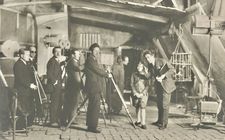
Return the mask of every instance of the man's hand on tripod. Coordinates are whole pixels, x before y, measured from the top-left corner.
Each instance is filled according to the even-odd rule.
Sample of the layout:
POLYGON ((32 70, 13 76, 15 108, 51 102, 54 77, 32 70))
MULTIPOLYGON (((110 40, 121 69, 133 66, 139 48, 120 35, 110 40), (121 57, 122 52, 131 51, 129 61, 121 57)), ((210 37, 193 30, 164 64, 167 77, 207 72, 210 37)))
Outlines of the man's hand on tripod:
POLYGON ((136 96, 138 98, 142 98, 143 96, 143 94, 142 94, 137 93, 133 95, 136 96))
POLYGON ((32 83, 31 82, 30 87, 31 89, 36 90, 37 90, 37 86, 32 83))
POLYGON ((38 73, 35 69, 34 74, 37 75, 38 75, 38 73))
POLYGON ((111 73, 108 73, 108 78, 112 78, 113 77, 111 73))

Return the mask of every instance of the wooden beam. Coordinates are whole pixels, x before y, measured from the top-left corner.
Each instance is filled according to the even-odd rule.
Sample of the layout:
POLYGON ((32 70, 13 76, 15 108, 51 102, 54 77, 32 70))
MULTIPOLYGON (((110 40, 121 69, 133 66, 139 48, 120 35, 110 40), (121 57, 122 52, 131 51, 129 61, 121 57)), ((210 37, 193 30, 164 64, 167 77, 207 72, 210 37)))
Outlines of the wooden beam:
POLYGON ((101 17, 107 19, 111 19, 123 22, 123 21, 125 22, 134 23, 149 27, 151 29, 155 28, 154 29, 163 27, 166 25, 163 23, 159 23, 146 20, 142 20, 138 19, 138 21, 136 18, 132 18, 127 16, 121 15, 110 13, 105 13, 93 10, 94 9, 86 8, 72 8, 71 11, 71 13, 78 13, 86 15, 93 15, 91 16, 101 17))
POLYGON ((143 13, 139 12, 135 12, 131 10, 129 10, 113 7, 108 6, 99 4, 99 3, 88 2, 77 0, 67 0, 66 4, 70 5, 73 9, 73 7, 78 7, 95 11, 105 13, 111 13, 125 16, 137 19, 138 20, 145 20, 155 22, 164 23, 168 23, 169 19, 165 17, 161 16, 158 16, 150 14, 143 13))
POLYGON ((202 15, 207 15, 204 9, 205 6, 207 6, 207 3, 204 3, 202 4, 198 2, 198 3, 195 4, 185 9, 185 10, 188 14, 189 16, 191 12, 192 13, 197 14, 195 13, 198 9, 202 15))
POLYGON ((156 6, 164 0, 158 0, 153 3, 151 4, 154 6, 156 6))
POLYGON ((0 10, 1 9, 12 12, 17 13, 22 13, 20 11, 13 9, 3 6, 0 6, 0 10))
POLYGON ((67 13, 64 13, 60 12, 62 13, 51 14, 40 16, 37 17, 38 25, 46 24, 47 23, 58 20, 67 18, 67 13))
POLYGON ((52 1, 40 1, 28 2, 24 2, 12 3, 0 5, 0 9, 2 9, 13 12, 18 13, 22 13, 20 11, 13 9, 12 8, 12 7, 23 6, 33 5, 42 4, 47 4, 58 3, 62 3, 63 0, 56 0, 52 1))
POLYGON ((176 1, 177 0, 171 0, 173 4, 176 9, 179 9, 179 7, 176 1))
POLYGON ((181 46, 185 52, 189 53, 190 51, 188 47, 182 37, 179 33, 179 32, 176 28, 175 32, 178 38, 178 41, 179 39, 182 45, 181 46))
MULTIPOLYGON (((177 8, 172 7, 168 7, 159 5, 158 4, 164 0, 158 0, 150 4, 141 3, 133 2, 116 1, 114 0, 107 0, 107 2, 110 2, 116 4, 116 6, 122 6, 122 5, 124 6, 128 6, 133 8, 137 7, 136 8, 138 7, 144 9, 148 8, 147 9, 149 10, 154 9, 162 9, 166 10, 165 9, 179 12, 180 13, 184 13, 186 12, 177 8)), ((102 0, 98 0, 100 1, 102 0)))
POLYGON ((153 42, 154 44, 158 49, 160 53, 164 59, 169 60, 161 44, 157 38, 153 38, 153 42))
POLYGON ((124 26, 125 27, 132 29, 135 29, 141 31, 147 31, 148 27, 146 26, 141 25, 139 24, 122 21, 119 21, 108 18, 109 19, 105 18, 99 17, 98 16, 86 15, 78 13, 71 13, 69 16, 69 17, 76 18, 89 21, 99 23, 107 24, 109 28, 111 26, 116 26, 121 27, 121 30, 124 26))
POLYGON ((54 0, 51 0, 47 1, 39 1, 25 2, 18 2, 6 4, 1 5, 4 7, 10 7, 25 6, 32 5, 45 4, 60 3, 64 2, 62 1, 64 0, 56 0, 52 1, 54 0))

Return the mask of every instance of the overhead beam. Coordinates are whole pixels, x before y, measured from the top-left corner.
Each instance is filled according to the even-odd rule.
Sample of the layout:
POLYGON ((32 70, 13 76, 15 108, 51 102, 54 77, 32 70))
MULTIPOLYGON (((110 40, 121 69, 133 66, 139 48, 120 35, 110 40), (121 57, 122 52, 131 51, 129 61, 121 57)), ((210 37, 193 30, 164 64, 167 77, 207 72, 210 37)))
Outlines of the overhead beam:
POLYGON ((12 12, 17 13, 22 13, 20 11, 13 9, 3 6, 0 6, 0 10, 1 9, 12 12))
POLYGON ((78 13, 86 15, 90 15, 100 17, 107 19, 111 19, 123 22, 123 21, 126 22, 137 24, 138 24, 149 27, 150 28, 154 27, 155 28, 160 28, 165 26, 165 24, 163 23, 159 23, 146 20, 142 20, 134 18, 121 15, 110 13, 105 13, 93 10, 89 8, 81 8, 77 7, 79 8, 71 8, 71 13, 78 13))
POLYGON ((26 2, 22 2, 10 3, 1 5, 1 6, 6 7, 10 7, 25 6, 32 5, 45 4, 60 3, 64 2, 62 1, 64 0, 56 0, 52 1, 54 0, 50 0, 48 1, 38 1, 26 2))
POLYGON ((47 23, 58 20, 67 18, 67 14, 65 13, 58 13, 54 14, 51 15, 49 14, 47 15, 39 16, 37 17, 38 25, 46 24, 47 23))
MULTIPOLYGON (((105 0, 107 1, 106 4, 115 4, 113 5, 121 8, 125 7, 128 8, 129 8, 133 10, 138 10, 148 12, 156 10, 156 11, 161 10, 164 12, 168 12, 163 14, 166 14, 171 13, 172 15, 170 16, 172 16, 177 13, 178 15, 182 15, 186 12, 183 10, 181 10, 173 7, 169 7, 158 5, 156 5, 164 0, 158 0, 150 4, 141 3, 126 1, 121 1, 109 0, 105 0), (170 12, 173 12, 173 14, 172 13, 170 12)), ((99 1, 104 2, 101 0, 97 0, 99 3, 99 1)))
POLYGON ((74 7, 78 7, 95 11, 105 13, 111 13, 125 16, 137 19, 150 21, 155 22, 164 23, 168 23, 169 19, 166 17, 154 15, 145 13, 137 12, 130 10, 123 9, 114 7, 106 6, 107 5, 102 5, 99 3, 88 2, 84 1, 76 0, 67 0, 66 3, 66 4, 71 6, 72 8, 74 7))
POLYGON ((147 31, 148 27, 146 26, 141 25, 139 24, 131 23, 123 21, 119 21, 111 19, 108 18, 108 19, 96 16, 88 15, 86 15, 78 13, 71 13, 69 16, 69 17, 76 18, 89 21, 91 22, 100 23, 106 24, 109 26, 107 27, 114 26, 121 27, 121 29, 124 27, 132 29, 130 30, 135 29, 141 31, 147 31))

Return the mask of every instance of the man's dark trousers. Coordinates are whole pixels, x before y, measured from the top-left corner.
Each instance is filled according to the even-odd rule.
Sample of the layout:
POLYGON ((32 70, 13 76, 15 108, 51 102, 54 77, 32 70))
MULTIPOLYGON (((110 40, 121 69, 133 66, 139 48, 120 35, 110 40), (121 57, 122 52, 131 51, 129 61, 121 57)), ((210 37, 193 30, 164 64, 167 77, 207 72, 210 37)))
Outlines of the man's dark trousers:
POLYGON ((158 116, 158 122, 163 125, 167 125, 168 124, 169 108, 171 96, 171 93, 166 93, 166 92, 163 88, 159 82, 157 85, 156 93, 157 91, 157 100, 158 116))
POLYGON ((87 116, 86 120, 87 118, 87 125, 89 129, 96 129, 98 125, 98 121, 100 108, 100 93, 89 93, 88 96, 89 101, 88 103, 87 116))

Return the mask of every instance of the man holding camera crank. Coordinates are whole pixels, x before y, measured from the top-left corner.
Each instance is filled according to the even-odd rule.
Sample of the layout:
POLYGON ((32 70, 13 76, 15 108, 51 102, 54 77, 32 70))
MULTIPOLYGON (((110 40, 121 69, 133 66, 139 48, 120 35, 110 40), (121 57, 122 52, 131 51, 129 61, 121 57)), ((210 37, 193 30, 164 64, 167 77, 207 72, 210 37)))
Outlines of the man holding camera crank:
POLYGON ((102 130, 98 129, 98 121, 99 117, 101 92, 102 88, 99 82, 99 80, 103 77, 107 77, 109 78, 113 76, 105 71, 106 70, 101 69, 99 64, 98 61, 97 61, 100 56, 100 46, 96 43, 95 43, 90 46, 89 51, 91 52, 88 57, 85 64, 85 71, 86 77, 85 90, 87 94, 88 98, 88 107, 87 112, 86 123, 88 131, 96 133, 100 133, 101 131, 102 130))

